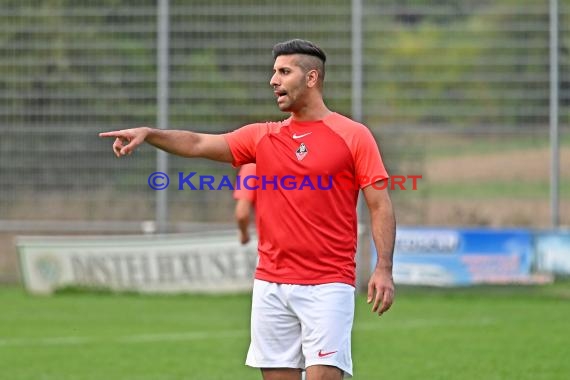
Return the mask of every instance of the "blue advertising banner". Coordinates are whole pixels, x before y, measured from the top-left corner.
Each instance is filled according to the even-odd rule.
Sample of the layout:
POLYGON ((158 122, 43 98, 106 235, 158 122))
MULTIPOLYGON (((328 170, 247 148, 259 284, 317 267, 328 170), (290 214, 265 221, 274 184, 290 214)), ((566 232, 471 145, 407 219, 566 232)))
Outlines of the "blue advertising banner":
POLYGON ((535 243, 536 247, 536 262, 538 270, 558 274, 566 275, 570 274, 570 231, 564 232, 555 232, 541 233, 537 234, 535 243))
MULTIPOLYGON (((527 282, 531 271, 533 247, 532 235, 528 230, 518 229, 497 230, 493 229, 457 229, 435 228, 410 228, 404 227, 397 229, 394 259, 394 279, 395 283, 442 286, 467 285, 481 283, 494 283, 527 282)), ((376 261, 376 251, 372 243, 373 267, 376 261)))

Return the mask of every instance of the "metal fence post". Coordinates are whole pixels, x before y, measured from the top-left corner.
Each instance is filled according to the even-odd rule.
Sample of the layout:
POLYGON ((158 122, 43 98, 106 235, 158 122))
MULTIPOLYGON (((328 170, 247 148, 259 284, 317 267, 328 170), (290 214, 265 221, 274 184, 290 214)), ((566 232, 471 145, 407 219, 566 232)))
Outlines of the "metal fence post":
MULTIPOLYGON (((168 129, 169 97, 169 0, 159 0, 158 5, 157 64, 158 68, 157 79, 157 129, 168 129)), ((156 212, 155 216, 157 233, 165 233, 168 229, 168 194, 166 190, 156 191, 156 212)), ((168 167, 168 157, 167 153, 161 150, 157 150, 157 171, 167 173, 168 167)))
MULTIPOLYGON (((357 121, 361 122, 363 118, 362 103, 362 0, 352 0, 351 19, 351 83, 352 87, 351 106, 351 113, 353 118, 357 121)), ((361 190, 357 205, 358 221, 357 250, 357 269, 356 288, 362 292, 366 291, 370 270, 371 255, 370 244, 371 239, 368 219, 366 215, 367 208, 363 198, 364 196, 361 190)))
POLYGON ((559 168, 559 151, 558 130, 559 112, 558 108, 559 104, 559 62, 558 51, 559 47, 558 36, 558 0, 550 0, 550 43, 549 47, 550 51, 550 116, 549 114, 550 128, 551 160, 550 188, 551 224, 553 228, 559 227, 559 177, 560 173, 559 168))

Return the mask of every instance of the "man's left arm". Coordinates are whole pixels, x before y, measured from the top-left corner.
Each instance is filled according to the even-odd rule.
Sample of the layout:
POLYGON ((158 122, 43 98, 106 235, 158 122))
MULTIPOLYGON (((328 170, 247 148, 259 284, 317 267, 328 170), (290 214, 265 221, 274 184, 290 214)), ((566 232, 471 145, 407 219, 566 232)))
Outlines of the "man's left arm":
POLYGON ((386 179, 375 183, 362 188, 364 195, 370 214, 372 235, 375 245, 377 253, 377 262, 368 284, 368 292, 367 303, 373 303, 372 311, 381 315, 391 307, 394 299, 394 283, 392 274, 393 262, 393 256, 396 228, 396 224, 394 212, 389 194, 387 188, 383 182, 388 180, 386 179))

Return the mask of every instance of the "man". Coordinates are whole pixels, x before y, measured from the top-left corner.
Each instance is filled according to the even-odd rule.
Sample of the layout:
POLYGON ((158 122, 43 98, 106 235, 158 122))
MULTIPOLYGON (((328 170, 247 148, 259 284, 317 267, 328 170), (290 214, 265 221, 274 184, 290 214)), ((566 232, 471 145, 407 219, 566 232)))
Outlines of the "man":
POLYGON ((247 244, 250 240, 249 227, 252 211, 253 211, 256 199, 256 190, 254 190, 257 185, 256 180, 251 184, 247 182, 247 186, 243 186, 241 182, 243 181, 249 181, 249 179, 256 179, 256 164, 245 164, 240 168, 236 185, 239 183, 240 186, 236 186, 233 195, 236 202, 234 213, 239 232, 239 239, 241 244, 247 244))
POLYGON ((372 310, 380 315, 391 307, 394 295, 392 264, 395 230, 395 220, 390 198, 384 183, 388 177, 377 146, 369 130, 364 126, 328 109, 322 95, 326 56, 320 48, 309 41, 292 40, 275 45, 273 49, 274 65, 270 84, 274 91, 279 109, 291 115, 285 121, 250 124, 224 135, 199 134, 186 131, 166 131, 143 127, 99 134, 103 137, 114 137, 113 150, 118 157, 129 154, 144 141, 170 153, 186 157, 200 157, 231 163, 235 166, 256 162, 259 189, 256 208, 259 240, 258 247, 259 259, 253 286, 251 322, 251 341, 246 364, 261 369, 263 380, 300 380, 302 370, 306 369, 306 379, 340 380, 344 375, 352 376, 351 335, 354 312, 355 260, 357 233, 356 207, 359 189, 363 191, 370 213, 373 237, 378 254, 377 264, 368 283, 368 303, 373 303, 372 310))

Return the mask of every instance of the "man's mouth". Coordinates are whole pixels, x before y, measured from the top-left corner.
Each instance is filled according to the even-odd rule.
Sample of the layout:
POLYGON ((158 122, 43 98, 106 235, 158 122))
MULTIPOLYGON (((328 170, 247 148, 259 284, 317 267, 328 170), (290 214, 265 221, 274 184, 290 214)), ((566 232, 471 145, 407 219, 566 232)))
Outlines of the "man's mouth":
POLYGON ((274 91, 276 97, 278 102, 284 99, 284 98, 287 94, 287 92, 285 91, 280 90, 278 91, 274 91))

